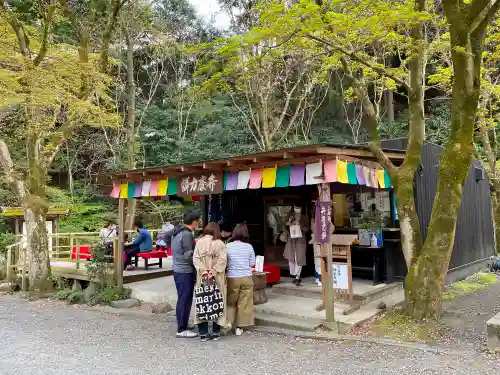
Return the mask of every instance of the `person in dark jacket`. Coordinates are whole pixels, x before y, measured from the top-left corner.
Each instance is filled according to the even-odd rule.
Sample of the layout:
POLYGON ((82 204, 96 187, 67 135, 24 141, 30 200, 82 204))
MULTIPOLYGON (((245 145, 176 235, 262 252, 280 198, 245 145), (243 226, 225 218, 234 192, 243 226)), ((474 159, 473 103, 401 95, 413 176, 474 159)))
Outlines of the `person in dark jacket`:
POLYGON ((131 242, 125 243, 125 249, 126 259, 124 264, 124 268, 128 270, 134 269, 131 265, 132 258, 136 256, 138 253, 152 251, 153 247, 152 239, 151 235, 147 229, 146 229, 141 221, 137 221, 134 223, 134 227, 138 234, 138 236, 131 242))
POLYGON ((176 307, 177 329, 177 337, 188 338, 192 338, 197 337, 197 333, 188 328, 189 317, 193 300, 194 288, 196 280, 196 271, 193 264, 193 256, 195 244, 194 233, 198 226, 200 221, 200 213, 197 211, 189 211, 184 214, 182 228, 177 228, 172 241, 173 271, 178 298, 176 307))

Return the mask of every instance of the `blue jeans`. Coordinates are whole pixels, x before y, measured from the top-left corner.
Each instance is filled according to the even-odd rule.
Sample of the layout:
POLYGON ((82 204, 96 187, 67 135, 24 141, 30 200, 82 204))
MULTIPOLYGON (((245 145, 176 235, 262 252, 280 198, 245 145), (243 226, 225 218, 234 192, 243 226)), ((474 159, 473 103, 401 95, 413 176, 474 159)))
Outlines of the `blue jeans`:
POLYGON ((178 332, 182 332, 188 329, 189 320, 193 299, 194 290, 196 279, 195 273, 178 273, 174 272, 174 279, 177 291, 178 300, 176 306, 176 316, 177 320, 178 332))

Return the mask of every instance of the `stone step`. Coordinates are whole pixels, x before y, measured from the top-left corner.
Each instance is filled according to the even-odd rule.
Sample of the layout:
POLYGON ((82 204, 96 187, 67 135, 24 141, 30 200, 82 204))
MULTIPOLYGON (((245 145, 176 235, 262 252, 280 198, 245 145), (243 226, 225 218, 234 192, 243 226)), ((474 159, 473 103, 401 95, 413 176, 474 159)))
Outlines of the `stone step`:
POLYGON ((313 332, 322 325, 322 321, 318 319, 313 319, 311 318, 305 319, 297 317, 288 317, 284 316, 272 315, 261 312, 256 312, 255 317, 255 321, 256 325, 265 326, 269 326, 279 328, 289 329, 297 331, 313 332))
POLYGON ((494 350, 499 350, 500 348, 500 313, 499 313, 493 317, 489 320, 487 322, 488 347, 489 349, 494 350))
MULTIPOLYGON (((297 287, 290 283, 284 282, 273 286, 272 289, 273 293, 298 297, 320 299, 322 298, 322 289, 314 285, 305 284, 304 286, 297 287)), ((402 290, 402 283, 399 282, 375 287, 365 292, 361 293, 354 292, 353 298, 357 305, 363 305, 391 294, 399 290, 402 290)))

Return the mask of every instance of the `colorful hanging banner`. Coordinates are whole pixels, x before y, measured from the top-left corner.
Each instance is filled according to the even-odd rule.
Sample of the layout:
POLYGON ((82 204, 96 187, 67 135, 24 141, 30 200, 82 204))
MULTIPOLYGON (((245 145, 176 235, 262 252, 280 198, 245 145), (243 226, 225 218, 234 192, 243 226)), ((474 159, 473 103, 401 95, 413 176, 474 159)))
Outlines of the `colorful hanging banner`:
POLYGON ((316 185, 323 182, 323 166, 321 161, 317 163, 307 164, 306 167, 306 185, 316 185))
POLYGON ((223 189, 223 177, 222 173, 207 173, 203 174, 194 176, 184 177, 178 181, 177 195, 185 196, 204 195, 213 194, 217 194, 222 193, 223 189))
POLYGON ((168 183, 168 179, 164 179, 166 180, 160 180, 159 183, 158 192, 158 196, 165 196, 167 195, 168 183))
POLYGON ((356 184, 358 183, 356 173, 356 165, 353 163, 348 163, 347 165, 348 183, 351 184, 356 184))
POLYGON ((134 197, 136 185, 135 183, 129 183, 128 186, 127 198, 130 199, 134 199, 134 197))
POLYGON ((120 198, 122 199, 126 199, 128 195, 128 184, 120 184, 120 198))
POLYGON ((264 168, 263 172, 262 183, 262 188, 272 188, 276 186, 277 168, 276 164, 274 167, 268 168, 264 168))
POLYGON ((366 185, 366 180, 363 171, 363 165, 359 164, 356 164, 356 174, 357 180, 359 185, 366 185))
POLYGON ((151 181, 150 180, 148 181, 144 181, 142 187, 142 191, 141 193, 142 197, 148 197, 150 194, 151 185, 151 181))
POLYGON ((238 173, 237 188, 239 190, 243 189, 247 189, 250 179, 250 170, 246 170, 248 171, 241 171, 238 173))
POLYGON ((344 161, 339 160, 337 161, 338 167, 338 182, 346 184, 349 183, 347 169, 347 163, 344 161))
POLYGON ((291 167, 290 176, 290 186, 303 186, 305 181, 304 182, 305 176, 305 168, 307 168, 303 165, 294 165, 291 167))
POLYGON ((384 171, 385 170, 377 170, 376 172, 379 188, 385 188, 384 171))
POLYGON ((111 197, 114 198, 119 198, 120 196, 120 184, 113 184, 112 190, 110 194, 111 197))
POLYGON ((226 190, 227 188, 227 183, 228 173, 229 172, 225 171, 223 173, 223 190, 226 190))
POLYGON ((289 165, 287 166, 283 166, 278 168, 276 172, 276 187, 288 187, 290 182, 290 171, 291 169, 289 165))
POLYGON ((168 183, 167 194, 170 195, 176 195, 178 191, 178 180, 176 179, 168 179, 168 183))
POLYGON ((135 185, 134 198, 140 198, 142 195, 142 189, 143 183, 141 182, 136 182, 135 185))
POLYGON ((373 188, 378 188, 378 183, 376 170, 375 169, 371 169, 370 172, 371 183, 373 188))
POLYGON ((384 169, 384 182, 385 188, 391 188, 392 186, 392 182, 388 173, 384 169))
POLYGON ((371 177, 370 168, 366 167, 368 166, 363 166, 363 173, 365 181, 366 186, 369 187, 373 187, 371 181, 371 177))
POLYGON ((233 190, 237 190, 238 184, 238 172, 228 172, 227 174, 226 181, 226 185, 224 190, 232 191, 233 190))
POLYGON ((323 164, 325 179, 324 177, 324 182, 329 183, 338 181, 338 171, 337 160, 326 160, 323 164))
POLYGON ((249 189, 259 189, 261 186, 263 175, 263 170, 261 169, 257 169, 259 170, 252 170, 250 174, 249 189))
POLYGON ((159 185, 159 181, 157 180, 151 182, 150 195, 151 197, 155 197, 158 196, 159 185))

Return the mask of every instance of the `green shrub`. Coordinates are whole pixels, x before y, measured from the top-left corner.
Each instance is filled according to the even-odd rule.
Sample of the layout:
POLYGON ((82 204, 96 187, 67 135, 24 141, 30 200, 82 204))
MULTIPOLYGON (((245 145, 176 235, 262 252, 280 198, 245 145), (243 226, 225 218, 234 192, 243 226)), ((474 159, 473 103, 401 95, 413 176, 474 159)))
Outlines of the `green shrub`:
POLYGON ((126 299, 130 298, 130 291, 125 289, 121 292, 115 285, 98 285, 95 292, 89 296, 87 303, 92 306, 93 305, 109 305, 111 302, 119 300, 126 299))
POLYGON ((79 304, 84 302, 84 293, 81 291, 73 291, 72 289, 66 288, 67 289, 62 289, 58 291, 55 295, 56 299, 65 301, 69 304, 79 304))

